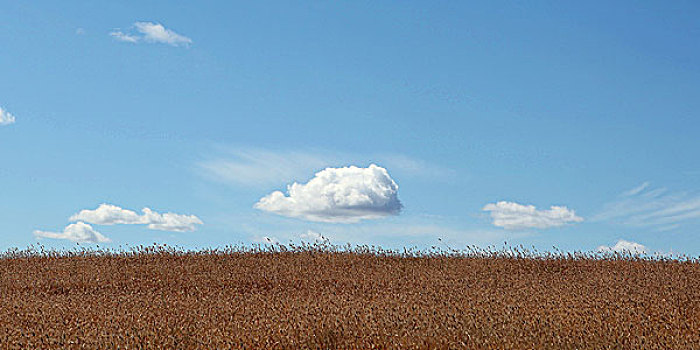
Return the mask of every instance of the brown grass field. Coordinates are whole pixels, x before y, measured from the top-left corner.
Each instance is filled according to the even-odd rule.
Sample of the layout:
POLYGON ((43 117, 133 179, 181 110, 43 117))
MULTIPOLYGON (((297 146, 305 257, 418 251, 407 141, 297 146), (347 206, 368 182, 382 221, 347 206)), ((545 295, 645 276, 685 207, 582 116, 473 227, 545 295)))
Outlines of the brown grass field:
POLYGON ((191 252, 162 246, 123 251, 86 250, 66 252, 28 250, 7 252, 0 259, 0 348, 7 349, 377 349, 700 349, 700 264, 697 259, 655 259, 616 255, 472 251, 466 252, 394 252, 368 247, 350 248, 306 245, 246 248, 241 247, 191 252))

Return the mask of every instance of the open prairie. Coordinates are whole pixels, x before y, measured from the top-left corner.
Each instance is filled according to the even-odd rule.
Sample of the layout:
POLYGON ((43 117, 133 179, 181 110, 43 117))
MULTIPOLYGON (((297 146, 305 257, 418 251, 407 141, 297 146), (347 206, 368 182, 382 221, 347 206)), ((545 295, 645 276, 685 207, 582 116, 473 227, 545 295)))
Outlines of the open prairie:
POLYGON ((479 252, 394 252, 373 248, 342 248, 316 245, 299 247, 243 248, 189 252, 167 247, 142 247, 133 251, 76 251, 72 252, 10 251, 0 259, 0 340, 6 349, 90 348, 260 349, 700 349, 700 263, 695 259, 647 259, 618 255, 479 252))

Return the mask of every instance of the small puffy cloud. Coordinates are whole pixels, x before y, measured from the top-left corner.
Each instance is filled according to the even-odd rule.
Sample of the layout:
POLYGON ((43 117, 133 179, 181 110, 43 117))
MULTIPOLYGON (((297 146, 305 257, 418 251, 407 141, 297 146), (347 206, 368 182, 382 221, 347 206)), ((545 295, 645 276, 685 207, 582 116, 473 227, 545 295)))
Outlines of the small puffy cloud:
POLYGON ((94 224, 104 225, 127 224, 143 224, 143 218, 134 211, 123 209, 117 206, 108 204, 101 204, 97 209, 91 210, 82 210, 78 213, 70 217, 69 221, 83 221, 94 224))
POLYGON ((182 45, 187 45, 192 43, 191 39, 182 35, 178 34, 171 30, 167 29, 162 25, 158 23, 146 22, 136 22, 134 25, 138 31, 144 35, 143 37, 145 41, 150 42, 164 43, 175 46, 182 45))
POLYGON ((110 31, 110 36, 119 41, 135 43, 139 42, 158 43, 162 43, 174 46, 186 46, 194 42, 189 38, 164 27, 162 24, 150 22, 135 22, 134 27, 138 33, 138 34, 125 33, 119 30, 110 31))
POLYGON ((183 232, 188 231, 194 231, 197 224, 204 224, 197 216, 171 213, 166 213, 160 214, 148 208, 142 209, 142 216, 131 210, 121 208, 117 206, 109 204, 101 204, 97 209, 91 210, 83 210, 76 214, 70 217, 70 221, 82 221, 99 225, 106 225, 125 224, 129 225, 138 224, 147 225, 149 229, 155 230, 183 232))
POLYGON ((64 228, 63 232, 50 232, 37 230, 33 232, 36 237, 56 239, 63 239, 81 243, 104 243, 111 242, 111 240, 95 230, 89 225, 81 221, 69 225, 64 228))
POLYGON ((564 206, 551 206, 549 210, 537 210, 535 206, 531 205, 522 205, 517 203, 504 201, 498 201, 500 202, 487 204, 482 210, 490 212, 493 221, 493 225, 499 227, 510 230, 515 230, 531 228, 538 228, 542 229, 562 226, 569 223, 583 222, 583 218, 576 216, 575 212, 564 206))
POLYGON ((305 233, 300 234, 300 238, 303 240, 314 241, 319 241, 319 242, 328 240, 328 238, 317 232, 310 230, 309 230, 305 233))
POLYGON ((620 239, 613 247, 602 245, 596 249, 600 252, 612 252, 625 253, 640 254, 644 254, 648 252, 647 248, 643 245, 638 243, 624 240, 620 239))
POLYGON ((155 230, 180 232, 195 231, 197 223, 200 225, 204 223, 197 217, 198 216, 169 213, 160 214, 149 209, 149 208, 145 208, 141 211, 145 214, 142 216, 149 229, 155 230))
POLYGON ((10 113, 1 107, 0 108, 0 126, 5 125, 13 124, 16 120, 14 116, 10 113))
POLYGON ((319 222, 352 223, 365 219, 376 219, 398 214, 402 207, 398 197, 398 186, 389 175, 386 169, 373 164, 366 168, 353 166, 340 168, 327 168, 319 172, 307 184, 294 183, 288 186, 286 195, 280 191, 276 191, 262 198, 254 206, 254 208, 284 216, 319 222))

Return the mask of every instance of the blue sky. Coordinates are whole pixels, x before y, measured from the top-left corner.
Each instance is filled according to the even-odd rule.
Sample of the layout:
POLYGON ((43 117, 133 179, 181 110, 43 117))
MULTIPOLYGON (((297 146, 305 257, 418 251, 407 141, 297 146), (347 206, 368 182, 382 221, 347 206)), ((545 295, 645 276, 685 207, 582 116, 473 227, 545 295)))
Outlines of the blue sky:
POLYGON ((0 1, 0 249, 39 243, 53 248, 98 242, 113 247, 158 242, 194 248, 275 240, 286 242, 323 236, 335 243, 377 244, 389 247, 447 245, 452 247, 521 244, 541 249, 588 250, 644 246, 646 252, 700 255, 700 48, 700 7, 694 2, 455 2, 203 2, 167 1, 100 2, 0 1), (297 182, 297 192, 291 194, 286 187, 297 182))

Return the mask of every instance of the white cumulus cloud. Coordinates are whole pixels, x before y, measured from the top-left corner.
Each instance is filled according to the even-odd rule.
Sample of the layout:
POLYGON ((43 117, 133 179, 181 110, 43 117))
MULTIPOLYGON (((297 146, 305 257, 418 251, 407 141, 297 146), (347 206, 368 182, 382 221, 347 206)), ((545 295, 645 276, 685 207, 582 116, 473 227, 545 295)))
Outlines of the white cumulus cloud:
POLYGON ((155 230, 183 232, 188 231, 194 231, 197 225, 204 224, 196 215, 186 215, 171 213, 166 213, 160 214, 148 208, 142 208, 142 216, 133 211, 109 204, 101 204, 97 209, 91 210, 83 210, 76 214, 70 217, 70 221, 82 221, 99 225, 106 225, 125 224, 129 225, 138 224, 147 225, 149 229, 155 230))
POLYGON ((398 197, 398 186, 389 175, 385 168, 373 164, 366 168, 353 166, 340 168, 327 168, 319 172, 307 184, 294 183, 288 186, 286 195, 280 191, 276 191, 260 199, 254 207, 258 209, 289 217, 294 217, 318 222, 353 223, 365 219, 375 219, 398 214, 402 207, 398 197))
POLYGON ((149 229, 155 230, 180 232, 193 231, 196 229, 195 225, 200 225, 204 223, 195 215, 188 215, 169 213, 160 214, 145 207, 142 211, 144 213, 143 218, 149 229))
POLYGON ((193 43, 192 39, 177 33, 171 30, 166 28, 160 23, 146 22, 136 22, 133 26, 139 34, 125 33, 120 30, 114 30, 108 34, 119 41, 135 43, 139 42, 158 43, 162 43, 174 46, 186 46, 193 43))
POLYGON ((3 125, 7 125, 15 123, 16 120, 14 116, 10 113, 1 107, 0 108, 0 126, 3 125))
POLYGON ((140 224, 144 223, 142 217, 134 211, 123 209, 117 206, 109 204, 101 204, 97 209, 91 210, 82 210, 78 213, 70 217, 69 221, 83 221, 94 224, 104 225, 127 224, 140 224))
POLYGON ((510 230, 515 230, 531 228, 539 228, 541 229, 562 226, 569 223, 583 222, 583 218, 576 216, 575 211, 563 206, 551 206, 549 210, 539 210, 533 205, 524 205, 512 202, 504 201, 500 201, 496 203, 489 203, 482 209, 489 212, 495 226, 510 230))
POLYGON ((64 228, 63 232, 52 232, 36 230, 34 231, 34 235, 38 237, 56 239, 63 239, 81 243, 102 243, 111 242, 111 240, 92 228, 91 226, 81 221, 69 225, 64 228))
POLYGON ((600 252, 616 252, 623 253, 644 254, 648 252, 647 248, 643 245, 638 243, 624 240, 620 239, 613 247, 602 245, 596 249, 600 252))

